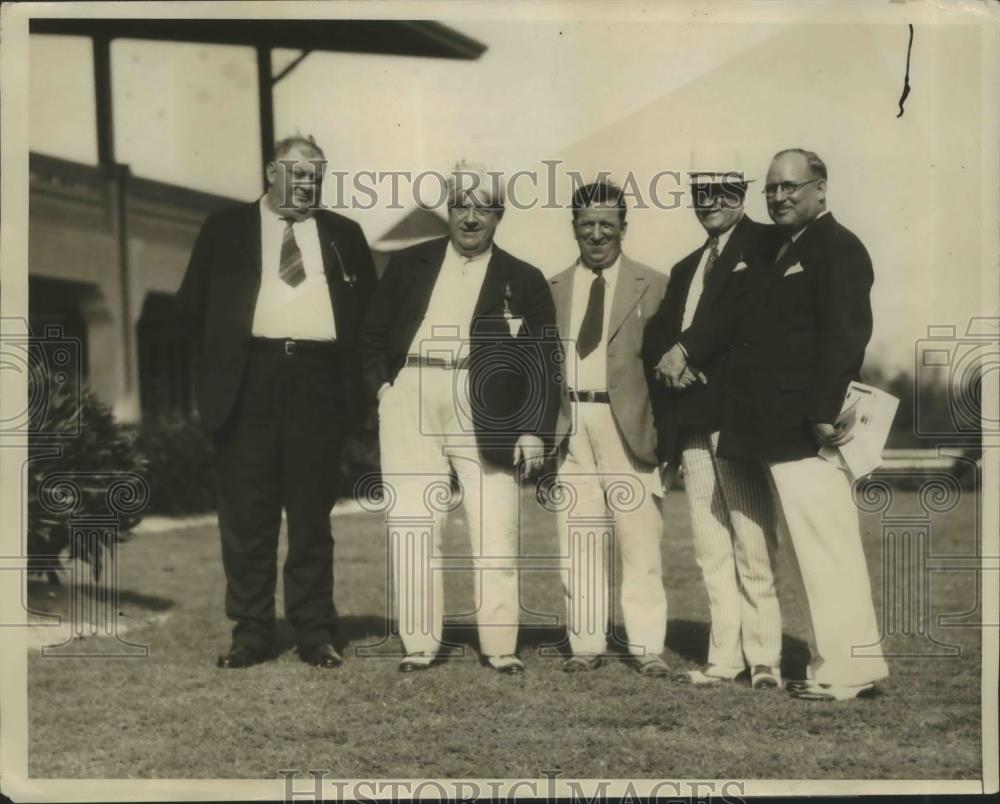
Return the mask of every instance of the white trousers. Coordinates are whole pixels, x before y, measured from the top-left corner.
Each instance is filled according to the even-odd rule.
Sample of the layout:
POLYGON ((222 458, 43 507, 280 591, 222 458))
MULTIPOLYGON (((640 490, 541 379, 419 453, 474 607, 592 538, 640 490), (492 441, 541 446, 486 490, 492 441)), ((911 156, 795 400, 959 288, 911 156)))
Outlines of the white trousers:
POLYGON ((511 654, 515 652, 519 616, 519 580, 517 564, 517 517, 518 487, 513 469, 504 469, 481 462, 473 434, 468 394, 468 372, 433 368, 403 368, 379 404, 381 468, 389 502, 386 517, 392 572, 392 583, 399 630, 406 652, 437 652, 441 644, 444 609, 443 578, 449 558, 442 556, 442 536, 448 512, 462 504, 467 518, 475 585, 475 601, 481 653, 486 656, 511 654), (461 489, 460 498, 451 494, 451 470, 455 471, 461 489))
POLYGON ((776 514, 765 470, 758 462, 729 460, 716 456, 719 432, 692 430, 685 433, 682 444, 685 491, 690 512, 696 559, 701 570, 709 600, 711 627, 708 663, 739 672, 746 664, 780 667, 782 623, 774 576, 775 553, 777 545, 776 514))
POLYGON ((873 604, 870 580, 862 544, 858 516, 851 494, 851 486, 845 471, 818 456, 794 461, 767 462, 796 557, 809 606, 813 635, 811 672, 816 682, 852 686, 879 680, 888 675, 888 668, 879 647, 880 635, 873 604))
POLYGON ((662 518, 656 494, 662 494, 657 469, 635 461, 618 430, 608 403, 576 403, 577 430, 568 436, 568 451, 557 476, 565 494, 557 515, 561 555, 568 565, 562 574, 570 645, 574 655, 604 654, 610 610, 610 584, 614 570, 608 559, 615 554, 611 545, 617 541, 622 565, 621 602, 630 653, 637 655, 660 655, 666 636, 667 602, 663 584, 661 550, 662 518))

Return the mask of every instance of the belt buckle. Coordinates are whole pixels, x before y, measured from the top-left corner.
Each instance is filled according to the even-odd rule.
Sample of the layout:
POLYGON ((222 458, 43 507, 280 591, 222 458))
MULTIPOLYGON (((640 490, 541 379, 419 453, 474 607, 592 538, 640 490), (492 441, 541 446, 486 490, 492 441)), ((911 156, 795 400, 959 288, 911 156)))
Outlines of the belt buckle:
POLYGON ((289 339, 284 342, 284 354, 290 356, 294 356, 296 353, 296 341, 289 339))

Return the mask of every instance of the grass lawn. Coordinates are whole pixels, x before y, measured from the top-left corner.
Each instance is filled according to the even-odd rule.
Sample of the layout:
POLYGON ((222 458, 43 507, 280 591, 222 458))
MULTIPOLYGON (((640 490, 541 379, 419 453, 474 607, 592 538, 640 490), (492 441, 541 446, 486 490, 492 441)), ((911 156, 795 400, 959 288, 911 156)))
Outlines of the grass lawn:
MULTIPOLYGON (((223 613, 224 583, 217 530, 206 527, 137 536, 120 550, 121 621, 132 624, 126 639, 149 645, 148 659, 44 658, 34 649, 29 660, 29 773, 34 778, 275 778, 279 769, 327 769, 331 778, 443 777, 534 778, 558 769, 564 778, 678 778, 977 779, 981 777, 980 633, 975 626, 940 627, 937 616, 976 609, 977 588, 968 572, 931 572, 928 633, 938 641, 961 646, 958 658, 894 658, 881 698, 836 705, 798 702, 779 692, 752 692, 746 686, 694 689, 640 676, 619 661, 594 673, 567 677, 543 646, 560 640, 561 590, 556 571, 524 572, 522 650, 528 671, 521 677, 502 677, 479 666, 467 613, 473 602, 470 572, 447 574, 446 599, 456 622, 447 635, 467 647, 427 674, 399 675, 396 659, 376 654, 399 653, 399 640, 386 639, 386 544, 381 516, 362 512, 336 518, 336 594, 347 661, 339 671, 318 671, 299 662, 286 627, 280 631, 282 654, 270 662, 242 672, 215 669, 215 656, 229 646, 229 624, 223 613)), ((666 500, 664 554, 670 610, 666 657, 679 670, 704 661, 708 629, 707 600, 695 562, 685 500, 676 493, 666 500)), ((976 510, 968 493, 954 511, 931 518, 931 554, 975 555, 976 510)), ((804 662, 807 611, 785 571, 779 583, 784 615, 786 673, 804 662)), ((555 555, 554 520, 525 495, 524 553, 555 555)), ((862 520, 877 604, 882 608, 882 522, 867 514, 862 520)), ((893 654, 927 652, 929 640, 899 634, 886 642, 893 654)), ((461 515, 454 515, 445 537, 451 553, 467 553, 461 515)), ((898 493, 891 514, 920 513, 914 494, 898 493)))

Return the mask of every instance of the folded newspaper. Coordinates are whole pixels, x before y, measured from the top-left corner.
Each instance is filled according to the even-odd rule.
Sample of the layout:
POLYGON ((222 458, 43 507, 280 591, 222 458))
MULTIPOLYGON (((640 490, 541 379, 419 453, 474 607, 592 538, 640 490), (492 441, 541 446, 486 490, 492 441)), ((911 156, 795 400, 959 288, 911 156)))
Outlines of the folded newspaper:
POLYGON ((882 455, 899 402, 898 398, 876 388, 852 381, 848 388, 838 421, 853 437, 851 441, 838 448, 821 447, 818 455, 848 470, 855 480, 873 472, 882 462, 882 455))

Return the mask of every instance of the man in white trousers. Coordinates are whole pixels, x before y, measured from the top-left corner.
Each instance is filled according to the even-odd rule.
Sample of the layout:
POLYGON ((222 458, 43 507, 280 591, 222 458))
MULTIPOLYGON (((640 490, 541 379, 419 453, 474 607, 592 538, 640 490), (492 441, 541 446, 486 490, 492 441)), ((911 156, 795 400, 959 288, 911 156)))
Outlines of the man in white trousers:
POLYGON ((770 216, 785 236, 774 261, 747 272, 742 291, 728 308, 686 331, 658 365, 670 383, 680 383, 686 364, 696 367, 708 363, 714 354, 731 347, 728 380, 733 393, 727 397, 719 445, 720 456, 763 460, 768 467, 796 555, 809 604, 814 640, 809 678, 788 687, 797 699, 835 701, 872 697, 875 682, 889 675, 883 656, 857 514, 846 470, 816 455, 820 446, 841 447, 851 436, 837 422, 849 382, 858 379, 872 328, 870 290, 875 276, 865 246, 826 210, 827 166, 814 152, 789 148, 774 155, 764 188, 770 216))
POLYGON ((572 201, 573 229, 580 255, 577 262, 550 280, 566 365, 557 436, 561 460, 557 476, 569 502, 558 507, 561 554, 569 563, 563 576, 571 657, 563 663, 566 672, 590 671, 603 665, 610 608, 609 586, 614 571, 607 558, 620 552, 622 564, 621 600, 629 651, 640 674, 656 677, 669 676, 669 669, 661 656, 666 636, 667 602, 663 584, 661 550, 662 519, 657 495, 662 495, 655 454, 655 433, 646 376, 640 354, 643 329, 662 299, 667 277, 628 258, 620 249, 627 228, 625 199, 620 187, 601 181, 577 189, 572 201))
POLYGON ((444 606, 441 540, 447 513, 459 500, 466 510, 473 565, 480 652, 486 664, 500 673, 517 674, 525 668, 516 654, 520 599, 517 561, 518 473, 531 474, 539 469, 551 444, 559 402, 555 355, 559 351, 551 295, 542 273, 496 246, 493 238, 504 211, 503 188, 499 176, 474 163, 459 163, 449 182, 449 236, 404 249, 393 257, 375 293, 360 336, 366 384, 378 401, 381 468, 389 502, 387 518, 398 625, 406 653, 398 668, 402 673, 428 669, 441 648, 444 606), (456 500, 452 494, 452 473, 461 488, 456 500))
MULTIPOLYGON (((748 671, 752 689, 773 689, 781 686, 780 663, 782 636, 780 609, 774 581, 774 554, 776 547, 776 515, 764 468, 757 461, 724 459, 716 452, 726 386, 726 351, 699 368, 700 376, 684 389, 665 390, 654 386, 653 401, 658 433, 658 455, 666 477, 674 478, 678 464, 683 462, 685 494, 688 502, 695 552, 708 595, 711 625, 706 666, 674 676, 677 681, 701 686, 736 680, 748 671)), ((693 161, 690 177, 694 212, 708 236, 706 241, 672 268, 664 301, 644 332, 644 358, 651 368, 694 322, 710 317, 773 240, 773 227, 754 222, 743 210, 748 184, 736 154, 710 162, 693 161)))

